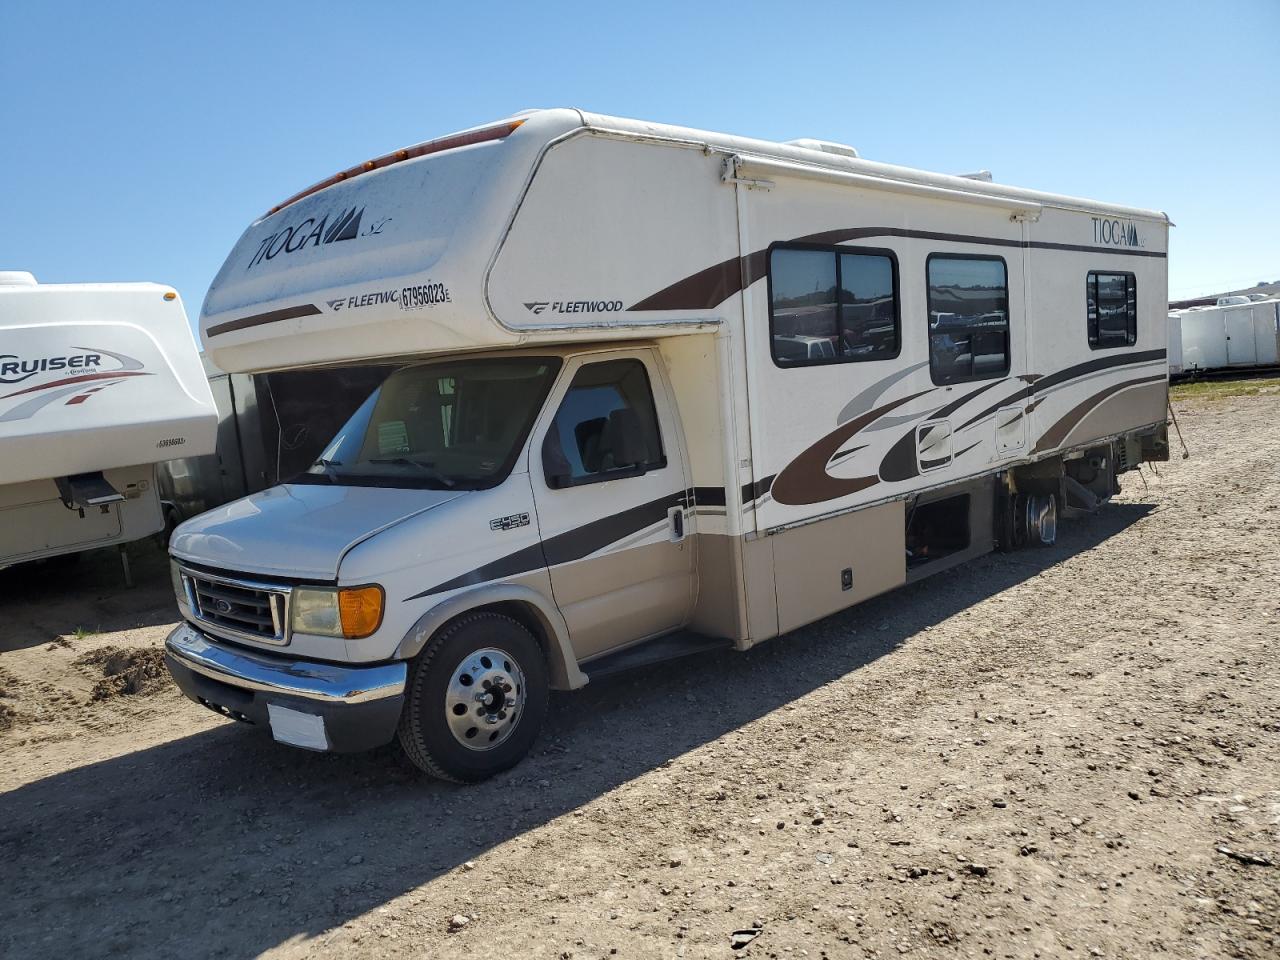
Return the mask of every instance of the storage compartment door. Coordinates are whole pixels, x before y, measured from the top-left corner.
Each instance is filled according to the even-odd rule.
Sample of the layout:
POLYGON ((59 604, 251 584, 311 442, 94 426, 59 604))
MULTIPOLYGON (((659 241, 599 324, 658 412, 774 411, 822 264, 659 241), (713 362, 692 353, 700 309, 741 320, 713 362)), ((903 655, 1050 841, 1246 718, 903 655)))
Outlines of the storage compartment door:
POLYGON ((1231 366, 1242 365, 1252 365, 1257 362, 1257 353, 1254 334, 1252 309, 1248 307, 1232 310, 1228 310, 1224 317, 1226 341, 1227 364, 1231 366))
POLYGON ((1277 314, 1280 310, 1280 303, 1263 303, 1254 306, 1255 362, 1261 365, 1270 365, 1280 362, 1280 325, 1277 321, 1277 314))
POLYGON ((94 508, 86 509, 82 518, 77 510, 66 509, 59 498, 0 508, 0 563, 13 562, 51 550, 72 547, 88 548, 110 542, 122 534, 120 504, 112 504, 104 509, 94 508))

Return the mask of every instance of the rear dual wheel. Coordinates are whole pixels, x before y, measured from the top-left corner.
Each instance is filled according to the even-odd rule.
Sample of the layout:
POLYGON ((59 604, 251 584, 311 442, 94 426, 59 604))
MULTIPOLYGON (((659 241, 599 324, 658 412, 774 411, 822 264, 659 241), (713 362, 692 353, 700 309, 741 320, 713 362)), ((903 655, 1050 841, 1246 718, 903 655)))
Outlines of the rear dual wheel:
POLYGON ((1058 512, 1058 499, 1054 494, 1034 493, 1019 493, 1003 497, 997 515, 997 542, 1001 550, 1008 551, 1028 546, 1049 546, 1055 543, 1058 512))
POLYGON ((417 767, 436 777, 457 782, 477 782, 515 765, 531 748, 544 720, 549 697, 545 657, 539 643, 523 625, 506 615, 486 611, 462 616, 445 626, 420 653, 411 666, 398 736, 403 749, 417 767))

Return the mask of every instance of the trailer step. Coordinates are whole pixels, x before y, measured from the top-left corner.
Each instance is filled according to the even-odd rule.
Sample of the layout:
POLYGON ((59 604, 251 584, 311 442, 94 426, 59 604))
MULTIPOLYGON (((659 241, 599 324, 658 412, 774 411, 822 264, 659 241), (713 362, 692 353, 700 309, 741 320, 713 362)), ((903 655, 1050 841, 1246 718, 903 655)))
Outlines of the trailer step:
POLYGON ((732 640, 715 638, 686 631, 677 631, 602 657, 584 665, 583 670, 592 682, 634 669, 707 652, 732 649, 732 640))

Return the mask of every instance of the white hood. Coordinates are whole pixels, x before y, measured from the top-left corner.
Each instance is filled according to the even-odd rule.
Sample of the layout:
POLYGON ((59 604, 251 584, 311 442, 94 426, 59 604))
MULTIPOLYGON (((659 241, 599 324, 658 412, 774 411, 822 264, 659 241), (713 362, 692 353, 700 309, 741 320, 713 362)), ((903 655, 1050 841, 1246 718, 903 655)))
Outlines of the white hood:
POLYGON ((241 572, 336 581, 342 557, 358 543, 404 520, 464 495, 459 491, 294 484, 283 484, 210 511, 178 526, 169 548, 176 558, 230 572, 241 572))

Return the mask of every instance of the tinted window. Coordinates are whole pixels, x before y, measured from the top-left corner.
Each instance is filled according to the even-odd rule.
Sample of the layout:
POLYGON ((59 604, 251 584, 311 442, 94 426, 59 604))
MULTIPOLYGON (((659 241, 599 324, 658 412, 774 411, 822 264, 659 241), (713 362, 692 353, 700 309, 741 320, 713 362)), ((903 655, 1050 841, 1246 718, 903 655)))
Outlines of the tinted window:
POLYGON ((308 470, 291 481, 345 485, 479 489, 496 485, 508 475, 550 388, 560 363, 556 359, 521 357, 454 361, 405 367, 391 374, 350 418, 308 470))
POLYGON ((900 345, 894 262, 888 253, 824 249, 777 247, 770 251, 770 319, 773 360, 781 367, 896 357, 900 345))
POLYGON ((549 486, 565 486, 629 475, 666 466, 650 384, 644 365, 639 360, 627 359, 586 365, 578 371, 557 413, 543 445, 544 469, 549 486))
POLYGON ((929 257, 927 267, 931 375, 935 384, 945 384, 1004 376, 1009 370, 1009 307, 1006 265, 1002 259, 990 257, 962 257, 936 254, 929 257))
POLYGON ((893 261, 888 256, 842 253, 839 258, 842 356, 850 359, 867 360, 894 357, 898 352, 897 306, 895 292, 893 261))
POLYGON ((1136 276, 1131 273, 1113 273, 1089 272, 1086 285, 1088 340, 1092 347, 1101 348, 1132 345, 1136 342, 1137 322, 1136 295, 1136 276))

